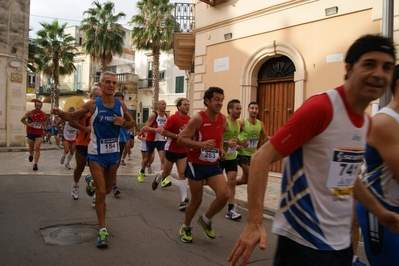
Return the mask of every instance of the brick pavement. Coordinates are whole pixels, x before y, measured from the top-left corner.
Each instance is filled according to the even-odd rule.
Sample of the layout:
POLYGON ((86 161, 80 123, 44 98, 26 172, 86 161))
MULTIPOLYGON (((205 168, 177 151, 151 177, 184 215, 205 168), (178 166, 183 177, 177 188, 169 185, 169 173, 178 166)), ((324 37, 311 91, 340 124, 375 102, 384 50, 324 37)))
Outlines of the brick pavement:
MULTIPOLYGON (((62 150, 57 148, 54 143, 51 145, 43 142, 39 164, 39 171, 32 171, 32 164, 28 160, 28 151, 27 147, 16 147, 10 148, 4 147, 0 147, 0 160, 1 164, 0 171, 0 175, 72 175, 75 164, 74 158, 70 164, 73 170, 67 170, 64 166, 60 164, 60 158, 62 150)), ((280 178, 270 175, 264 202, 264 208, 265 214, 273 215, 278 206, 279 193, 280 189, 280 178)), ((141 154, 139 150, 140 141, 136 140, 135 146, 132 150, 131 160, 125 160, 126 166, 119 166, 118 175, 123 176, 132 176, 132 182, 137 182, 137 174, 140 168, 141 158, 141 154)), ((243 208, 247 208, 247 186, 237 186, 236 195, 236 202, 243 208)), ((153 171, 160 171, 160 164, 158 156, 155 156, 155 160, 152 166, 153 171)), ((176 169, 173 170, 171 176, 175 178, 170 178, 174 185, 178 185, 178 181, 176 173, 176 169)), ((145 181, 149 179, 152 181, 155 174, 146 174, 145 181)), ((89 174, 89 169, 87 167, 82 175, 89 174)), ((208 193, 213 193, 207 186, 205 189, 208 193)), ((142 185, 149 185, 146 182, 142 185)), ((239 175, 241 174, 239 170, 239 175)))

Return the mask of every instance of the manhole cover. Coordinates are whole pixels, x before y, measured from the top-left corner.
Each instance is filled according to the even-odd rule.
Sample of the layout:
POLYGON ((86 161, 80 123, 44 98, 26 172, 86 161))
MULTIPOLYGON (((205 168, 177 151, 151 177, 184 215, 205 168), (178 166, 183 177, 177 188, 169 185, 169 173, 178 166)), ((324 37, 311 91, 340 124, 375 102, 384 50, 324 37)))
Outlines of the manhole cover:
POLYGON ((46 244, 49 245, 69 245, 82 243, 87 242, 96 241, 98 233, 98 229, 92 226, 88 225, 76 224, 78 225, 68 225, 56 226, 44 228, 40 230, 46 244))

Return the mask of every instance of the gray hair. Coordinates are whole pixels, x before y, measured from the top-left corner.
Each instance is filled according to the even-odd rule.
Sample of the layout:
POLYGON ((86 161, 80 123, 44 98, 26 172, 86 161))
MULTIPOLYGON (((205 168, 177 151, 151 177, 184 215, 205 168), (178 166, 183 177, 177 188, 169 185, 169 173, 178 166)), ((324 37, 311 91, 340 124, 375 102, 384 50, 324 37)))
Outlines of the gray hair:
POLYGON ((110 71, 106 71, 102 73, 101 74, 99 80, 101 82, 102 82, 105 76, 113 76, 117 77, 117 76, 114 72, 110 71))
POLYGON ((91 94, 95 94, 96 91, 101 90, 99 87, 95 87, 91 90, 91 94))

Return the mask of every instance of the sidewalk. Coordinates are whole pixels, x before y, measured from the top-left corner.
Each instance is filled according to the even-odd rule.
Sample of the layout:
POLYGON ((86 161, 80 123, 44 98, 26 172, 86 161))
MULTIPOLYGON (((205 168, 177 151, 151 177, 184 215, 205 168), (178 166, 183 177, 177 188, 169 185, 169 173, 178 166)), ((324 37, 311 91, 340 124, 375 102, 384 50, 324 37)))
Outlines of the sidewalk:
MULTIPOLYGON (((74 158, 70 164, 73 170, 67 170, 64 166, 60 164, 60 157, 63 149, 58 149, 53 141, 53 146, 47 143, 43 143, 41 149, 41 155, 38 165, 40 170, 36 171, 31 170, 33 164, 28 161, 28 147, 0 147, 0 158, 2 165, 0 175, 33 175, 31 176, 44 175, 48 176, 55 175, 70 175, 72 180, 72 176, 75 163, 74 158)), ((273 216, 278 206, 280 187, 280 178, 271 176, 270 175, 264 202, 264 213, 273 216)), ((137 182, 137 175, 140 168, 141 158, 141 154, 139 149, 140 141, 136 140, 134 148, 132 150, 132 154, 130 160, 125 160, 126 166, 120 166, 118 172, 118 176, 132 176, 132 182, 137 182)), ((247 208, 247 185, 237 186, 236 193, 236 202, 240 207, 247 208)), ((153 179, 156 174, 146 174, 143 185, 147 185, 150 190, 153 179)), ((160 172, 160 165, 159 158, 156 154, 152 168, 154 172, 160 172)), ((178 186, 178 181, 175 166, 170 177, 172 184, 178 186)), ((206 186, 205 191, 212 194, 214 193, 210 188, 206 186)), ((83 176, 89 173, 89 169, 86 167, 83 176)), ((242 173, 239 167, 239 175, 242 173)), ((121 189, 123 194, 123 187, 121 189)))

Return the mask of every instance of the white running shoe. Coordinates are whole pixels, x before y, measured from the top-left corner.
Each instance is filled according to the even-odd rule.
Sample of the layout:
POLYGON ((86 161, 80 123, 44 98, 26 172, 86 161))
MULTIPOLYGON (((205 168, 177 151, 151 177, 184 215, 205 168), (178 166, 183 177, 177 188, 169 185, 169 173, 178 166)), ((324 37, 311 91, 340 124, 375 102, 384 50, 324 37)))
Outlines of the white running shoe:
POLYGON ((153 172, 152 168, 150 167, 152 166, 148 166, 147 169, 148 174, 152 174, 153 172))
POLYGON ((60 160, 60 164, 64 164, 65 158, 65 157, 66 156, 62 155, 60 160))
POLYGON ((71 168, 68 162, 67 164, 66 162, 65 167, 66 169, 71 170, 71 168))
POLYGON ((79 196, 79 186, 77 183, 76 185, 74 181, 71 186, 71 195, 74 200, 78 200, 79 196))
POLYGON ((234 208, 227 212, 225 218, 233 220, 238 220, 242 218, 241 214, 237 213, 236 209, 237 205, 234 208))

